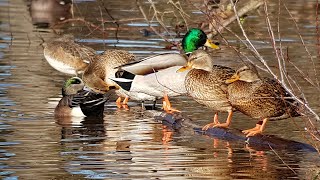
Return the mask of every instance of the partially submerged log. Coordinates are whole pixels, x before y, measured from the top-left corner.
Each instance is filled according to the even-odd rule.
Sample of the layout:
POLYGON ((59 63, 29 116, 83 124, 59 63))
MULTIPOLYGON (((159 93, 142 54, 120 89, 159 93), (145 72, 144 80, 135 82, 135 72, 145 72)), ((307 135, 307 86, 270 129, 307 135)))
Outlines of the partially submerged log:
POLYGON ((310 145, 303 143, 286 139, 281 138, 273 135, 259 135, 252 137, 245 137, 241 130, 228 128, 230 129, 218 128, 211 128, 205 131, 202 130, 200 125, 196 123, 189 118, 180 113, 168 114, 168 113, 152 110, 145 113, 148 116, 154 117, 157 122, 161 123, 173 131, 189 131, 228 141, 234 141, 241 142, 247 144, 257 149, 283 149, 290 150, 294 151, 299 150, 314 152, 316 152, 316 149, 310 145))

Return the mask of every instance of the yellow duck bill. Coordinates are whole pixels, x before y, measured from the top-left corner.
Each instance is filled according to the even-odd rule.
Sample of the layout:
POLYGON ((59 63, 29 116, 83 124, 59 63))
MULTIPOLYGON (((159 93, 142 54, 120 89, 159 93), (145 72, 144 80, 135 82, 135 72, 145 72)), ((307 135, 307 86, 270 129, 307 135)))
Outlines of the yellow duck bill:
POLYGON ((177 73, 182 72, 183 72, 192 68, 192 65, 189 61, 187 64, 176 71, 177 73))
POLYGON ((209 47, 213 49, 220 49, 220 47, 212 42, 211 40, 207 39, 205 44, 204 45, 204 46, 209 47))
POLYGON ((239 80, 240 79, 239 75, 235 74, 231 77, 231 78, 226 80, 225 82, 228 84, 230 84, 234 82, 239 80))

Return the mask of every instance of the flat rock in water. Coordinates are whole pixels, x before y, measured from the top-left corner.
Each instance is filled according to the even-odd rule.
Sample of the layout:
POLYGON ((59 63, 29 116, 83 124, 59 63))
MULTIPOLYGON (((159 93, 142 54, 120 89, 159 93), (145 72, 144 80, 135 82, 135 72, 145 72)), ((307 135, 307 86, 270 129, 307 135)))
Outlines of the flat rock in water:
POLYGON ((181 131, 192 130, 197 133, 229 141, 237 141, 242 142, 248 144, 253 147, 263 149, 277 149, 298 150, 302 150, 307 151, 316 152, 315 148, 308 144, 303 143, 295 141, 285 139, 272 135, 259 135, 251 137, 245 137, 241 130, 235 129, 214 128, 210 128, 204 132, 201 128, 201 126, 196 123, 189 118, 180 113, 175 113, 171 114, 159 111, 153 110, 151 111, 146 111, 146 115, 154 118, 156 121, 161 123, 171 130, 179 130, 181 131))

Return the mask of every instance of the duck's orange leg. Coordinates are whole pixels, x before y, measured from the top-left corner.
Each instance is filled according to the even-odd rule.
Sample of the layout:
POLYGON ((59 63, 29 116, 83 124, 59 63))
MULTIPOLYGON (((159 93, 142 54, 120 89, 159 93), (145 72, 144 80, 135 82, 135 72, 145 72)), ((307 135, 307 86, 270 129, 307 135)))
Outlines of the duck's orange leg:
POLYGON ((254 128, 242 131, 246 136, 246 137, 253 136, 258 135, 256 134, 261 134, 265 128, 266 124, 268 120, 268 118, 267 118, 263 119, 264 120, 258 122, 254 128))
POLYGON ((117 101, 116 99, 116 104, 119 109, 122 108, 126 109, 127 111, 129 109, 127 104, 129 100, 129 97, 126 97, 122 102, 122 98, 120 97, 118 97, 117 101))
POLYGON ((123 99, 122 105, 127 105, 128 101, 129 101, 129 97, 125 97, 124 101, 123 99))
POLYGON ((125 98, 122 103, 122 107, 127 110, 129 110, 129 108, 127 104, 128 104, 129 98, 130 97, 125 97, 125 98))
POLYGON ((167 113, 180 112, 180 111, 175 109, 171 107, 171 104, 167 95, 168 94, 164 94, 163 104, 163 108, 167 113))
POLYGON ((123 106, 121 104, 122 98, 120 97, 118 97, 117 101, 116 99, 116 104, 119 109, 123 106))
POLYGON ((214 122, 212 123, 210 123, 206 125, 201 129, 203 130, 207 130, 207 129, 215 127, 228 128, 231 123, 233 113, 232 109, 231 111, 229 111, 227 119, 225 123, 220 123, 218 120, 218 113, 215 113, 214 120, 214 122))

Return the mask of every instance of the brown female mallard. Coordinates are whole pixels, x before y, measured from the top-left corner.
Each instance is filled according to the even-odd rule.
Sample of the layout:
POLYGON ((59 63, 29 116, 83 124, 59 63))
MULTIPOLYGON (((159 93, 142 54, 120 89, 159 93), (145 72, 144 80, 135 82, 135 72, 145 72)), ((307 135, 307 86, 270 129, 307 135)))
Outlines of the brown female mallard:
POLYGON ((229 98, 231 105, 241 112, 253 118, 257 119, 261 119, 254 128, 242 131, 247 137, 262 133, 268 120, 284 119, 291 117, 299 116, 297 104, 299 104, 295 100, 291 98, 290 94, 275 80, 268 78, 260 78, 256 69, 252 64, 239 68, 236 72, 231 78, 225 82, 229 84, 228 89, 229 98))
POLYGON ((51 39, 43 44, 44 48, 44 56, 48 63, 55 69, 63 73, 75 75, 81 74, 85 70, 89 63, 96 59, 96 51, 89 47, 76 43, 72 35, 64 35, 58 38, 51 39))
POLYGON ((181 72, 188 69, 191 69, 186 76, 185 81, 185 85, 187 92, 193 99, 199 103, 204 105, 215 111, 214 122, 208 124, 203 127, 203 130, 206 130, 211 127, 227 127, 230 125, 233 111, 233 109, 227 98, 227 85, 225 81, 230 78, 235 72, 234 70, 228 67, 221 66, 217 65, 213 65, 213 61, 211 56, 207 52, 203 50, 195 50, 190 56, 186 65, 177 71, 181 72), (219 123, 218 118, 218 112, 228 112, 228 117, 225 123, 219 123))

